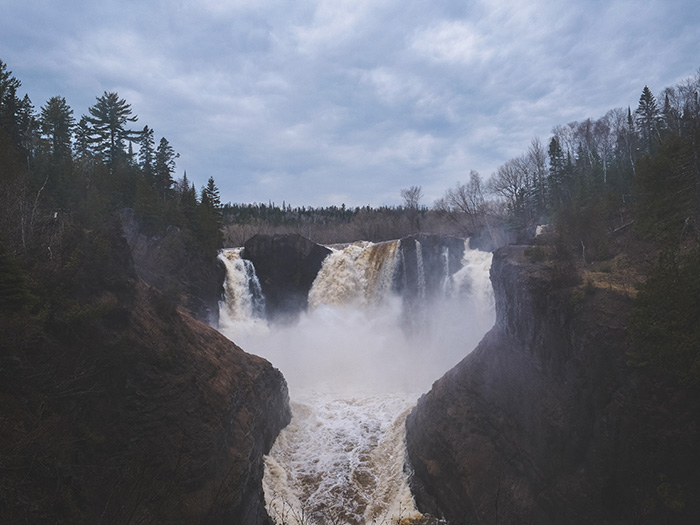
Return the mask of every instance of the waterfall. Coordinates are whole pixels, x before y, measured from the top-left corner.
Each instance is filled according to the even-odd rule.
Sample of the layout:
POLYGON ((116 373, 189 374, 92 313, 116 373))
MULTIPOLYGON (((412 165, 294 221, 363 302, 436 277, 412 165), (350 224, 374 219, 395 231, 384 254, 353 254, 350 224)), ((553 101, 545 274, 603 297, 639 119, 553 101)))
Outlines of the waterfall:
POLYGON ((309 293, 309 308, 294 325, 268 326, 255 307, 255 275, 240 258, 240 251, 226 250, 221 255, 227 268, 226 299, 221 306, 221 331, 246 350, 266 358, 283 372, 290 387, 292 422, 280 435, 266 459, 264 486, 268 511, 277 524, 332 524, 396 523, 400 519, 418 518, 404 471, 404 421, 419 396, 438 378, 471 351, 494 322, 493 299, 488 274, 492 254, 465 248, 461 268, 450 275, 449 251, 440 248, 429 253, 415 240, 416 255, 407 256, 398 241, 379 243, 359 242, 333 251, 324 262, 309 293), (431 304, 421 313, 427 329, 418 331, 405 330, 406 308, 416 308, 418 296, 431 304), (428 269, 441 275, 428 279, 428 269), (439 289, 428 293, 428 284, 439 289), (428 257, 442 258, 429 263, 428 257))
POLYGON ((421 243, 417 240, 415 240, 416 259, 417 277, 418 296, 421 298, 425 298, 426 294, 426 283, 424 265, 422 249, 421 243))
POLYGON ((220 331, 235 341, 237 337, 245 334, 265 331, 267 327, 264 317, 265 309, 265 303, 260 283, 251 262, 241 257, 242 248, 233 248, 219 252, 218 258, 225 265, 226 273, 224 284, 224 300, 219 303, 219 327, 220 331))
POLYGON ((491 253, 478 250, 472 250, 469 246, 469 240, 466 240, 464 254, 462 258, 461 267, 452 277, 453 286, 450 292, 453 295, 468 297, 470 298, 470 303, 482 305, 485 312, 489 312, 495 309, 493 292, 489 276, 492 257, 491 253))
POLYGON ((442 279, 441 288, 443 294, 447 294, 451 291, 453 284, 453 278, 450 273, 449 266, 449 260, 450 256, 449 251, 449 247, 445 246, 441 249, 442 269, 443 275, 442 279))
POLYGON ((317 393, 313 395, 300 396, 292 405, 293 417, 291 424, 283 431, 266 460, 264 487, 270 515, 280 524, 341 524, 394 523, 397 518, 418 517, 403 470, 404 458, 404 421, 414 403, 405 396, 395 395, 342 397, 337 395, 317 393))
POLYGON ((398 240, 377 244, 366 242, 357 242, 333 253, 327 258, 309 293, 309 304, 313 309, 324 304, 341 305, 345 304, 359 307, 379 304, 383 300, 387 298, 392 289, 396 260, 398 240))

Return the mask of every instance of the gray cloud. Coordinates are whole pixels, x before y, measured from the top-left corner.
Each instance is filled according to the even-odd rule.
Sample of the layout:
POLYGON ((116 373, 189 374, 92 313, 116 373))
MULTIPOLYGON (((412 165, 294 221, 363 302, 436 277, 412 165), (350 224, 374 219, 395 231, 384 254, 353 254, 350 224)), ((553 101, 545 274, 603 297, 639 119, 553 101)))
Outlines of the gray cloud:
POLYGON ((535 135, 546 140, 554 125, 600 116, 613 107, 635 105, 644 84, 657 91, 696 72, 700 8, 692 1, 635 3, 625 0, 578 3, 543 1, 401 2, 397 0, 201 1, 177 2, 11 2, 0 22, 0 57, 21 81, 38 108, 52 95, 63 94, 79 116, 105 91, 115 90, 131 104, 142 126, 147 124, 179 150, 178 176, 184 169, 199 187, 213 174, 225 201, 287 202, 297 205, 400 203, 399 189, 421 184, 429 202, 476 169, 486 176, 511 157, 522 153, 535 135))

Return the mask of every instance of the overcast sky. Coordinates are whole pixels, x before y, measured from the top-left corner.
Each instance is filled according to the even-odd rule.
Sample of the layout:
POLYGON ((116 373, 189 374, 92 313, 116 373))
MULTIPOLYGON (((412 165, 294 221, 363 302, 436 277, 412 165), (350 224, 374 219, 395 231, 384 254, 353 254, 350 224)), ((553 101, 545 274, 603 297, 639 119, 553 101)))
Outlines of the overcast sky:
POLYGON ((426 205, 459 182, 466 182, 472 168, 487 177, 508 159, 525 152, 533 136, 546 141, 555 125, 602 116, 610 108, 636 106, 644 84, 655 93, 695 74, 700 66, 700 3, 696 0, 595 0, 575 1, 531 0, 196 0, 100 1, 0 0, 0 58, 23 84, 19 94, 28 93, 37 110, 52 96, 63 95, 79 119, 104 91, 115 91, 129 102, 139 119, 134 128, 151 127, 180 153, 175 177, 186 171, 199 188, 213 174, 224 202, 286 202, 295 206, 400 204, 400 188, 422 185, 426 205))

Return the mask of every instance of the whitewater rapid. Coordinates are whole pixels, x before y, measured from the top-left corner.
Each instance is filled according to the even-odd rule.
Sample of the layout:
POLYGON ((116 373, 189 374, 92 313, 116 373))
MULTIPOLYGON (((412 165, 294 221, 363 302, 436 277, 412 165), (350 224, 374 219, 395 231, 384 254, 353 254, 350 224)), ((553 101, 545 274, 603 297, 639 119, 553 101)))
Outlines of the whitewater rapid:
MULTIPOLYGON (((225 300, 220 307, 220 331, 250 353, 265 357, 284 373, 290 389, 292 423, 282 431, 266 459, 264 486, 268 514, 279 524, 304 525, 390 523, 420 516, 413 503, 404 466, 405 419, 419 397, 445 372, 472 350, 494 321, 493 296, 488 275, 492 254, 465 248, 461 269, 454 274, 445 273, 440 296, 423 311, 420 330, 406 330, 406 302, 395 291, 403 263, 398 241, 383 243, 357 243, 335 251, 325 260, 309 294, 309 311, 302 314, 294 325, 270 326, 264 318, 264 301, 252 265, 240 258, 241 249, 224 250, 219 256, 226 266, 225 300)), ((422 252, 416 240, 419 297, 425 297, 422 252)))

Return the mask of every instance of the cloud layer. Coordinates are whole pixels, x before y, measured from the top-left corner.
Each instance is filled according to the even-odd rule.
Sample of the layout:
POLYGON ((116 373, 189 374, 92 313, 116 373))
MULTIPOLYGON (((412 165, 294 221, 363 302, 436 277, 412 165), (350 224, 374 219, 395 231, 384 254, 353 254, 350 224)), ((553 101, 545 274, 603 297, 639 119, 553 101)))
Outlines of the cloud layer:
POLYGON ((625 0, 573 2, 490 0, 430 2, 387 0, 257 0, 153 2, 11 1, 0 21, 0 57, 20 80, 38 109, 50 96, 63 95, 79 116, 105 91, 117 91, 140 117, 138 125, 149 125, 181 154, 177 169, 201 185, 213 174, 225 202, 286 202, 295 205, 371 205, 400 203, 399 189, 421 184, 428 204, 474 169, 486 176, 511 157, 522 153, 535 135, 546 140, 554 125, 600 116, 613 107, 635 105, 644 84, 656 92, 697 72, 700 6, 693 0, 633 2, 625 0))

